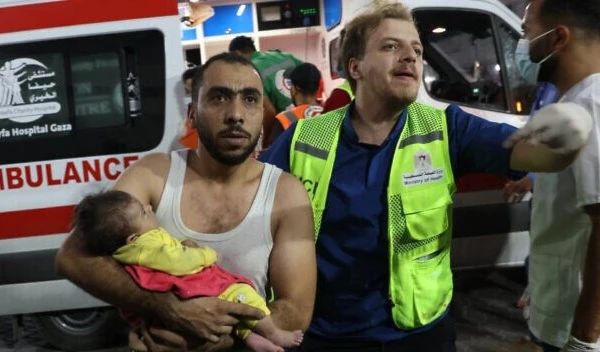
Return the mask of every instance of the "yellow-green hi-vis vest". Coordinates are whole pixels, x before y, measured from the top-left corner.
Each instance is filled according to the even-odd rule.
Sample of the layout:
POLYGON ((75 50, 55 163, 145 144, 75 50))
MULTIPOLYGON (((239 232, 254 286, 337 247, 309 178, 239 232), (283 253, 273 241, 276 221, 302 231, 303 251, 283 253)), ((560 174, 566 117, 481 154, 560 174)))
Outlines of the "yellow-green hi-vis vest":
MULTIPOLYGON (((394 152, 387 191, 390 286, 389 291, 394 322, 400 329, 409 330, 429 324, 445 312, 451 300, 453 288, 450 260, 452 195, 456 190, 450 160, 446 117, 444 111, 413 102, 408 108, 408 115, 394 152)), ((302 181, 310 196, 315 220, 315 236, 318 237, 343 120, 348 108, 344 107, 308 120, 300 120, 296 127, 290 152, 290 172, 302 181)))

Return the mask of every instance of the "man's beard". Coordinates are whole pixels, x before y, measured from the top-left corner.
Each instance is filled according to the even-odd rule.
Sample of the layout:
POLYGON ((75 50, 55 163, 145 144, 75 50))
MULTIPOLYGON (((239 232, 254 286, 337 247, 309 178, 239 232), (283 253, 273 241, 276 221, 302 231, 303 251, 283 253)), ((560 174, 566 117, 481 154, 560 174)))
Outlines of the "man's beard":
MULTIPOLYGON (((219 163, 229 166, 234 166, 242 163, 254 152, 260 136, 258 135, 252 139, 249 145, 242 149, 241 154, 233 155, 228 155, 222 152, 217 145, 216 139, 208 130, 205 126, 198 126, 197 129, 200 141, 211 156, 219 163)), ((242 132, 251 135, 246 131, 237 126, 232 126, 225 131, 221 131, 220 133, 233 131, 242 132)))
POLYGON ((393 110, 400 108, 404 109, 411 104, 416 101, 418 94, 418 90, 407 89, 403 89, 399 94, 396 94, 387 98, 384 104, 389 108, 393 110))
POLYGON ((538 82, 550 82, 555 83, 555 75, 558 65, 558 61, 555 54, 540 65, 540 69, 538 75, 538 82))

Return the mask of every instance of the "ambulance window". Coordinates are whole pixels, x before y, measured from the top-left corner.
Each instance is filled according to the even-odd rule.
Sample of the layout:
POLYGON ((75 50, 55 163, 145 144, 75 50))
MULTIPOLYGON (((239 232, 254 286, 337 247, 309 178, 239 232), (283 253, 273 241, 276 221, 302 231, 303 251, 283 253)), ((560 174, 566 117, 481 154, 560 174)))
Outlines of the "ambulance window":
POLYGON ((75 115, 75 125, 80 129, 125 125, 126 120, 118 52, 102 53, 91 55, 71 56, 71 77, 73 92, 75 115))
POLYGON ((0 45, 0 165, 5 164, 147 151, 156 147, 163 138, 165 118, 165 61, 164 38, 159 30, 149 30, 104 35, 4 45, 0 45))
POLYGON ((501 62, 498 57, 491 18, 488 14, 457 10, 421 10, 414 13, 424 47, 424 58, 426 62, 423 79, 428 93, 434 97, 443 100, 486 109, 504 111, 508 110, 501 69, 501 62))
POLYGON ((515 52, 518 41, 520 37, 520 33, 510 27, 504 22, 498 18, 495 19, 499 23, 498 28, 499 41, 501 44, 504 57, 506 75, 509 89, 512 96, 512 103, 510 107, 510 112, 517 114, 529 114, 531 109, 535 94, 535 86, 529 83, 523 79, 518 71, 515 56, 515 52))

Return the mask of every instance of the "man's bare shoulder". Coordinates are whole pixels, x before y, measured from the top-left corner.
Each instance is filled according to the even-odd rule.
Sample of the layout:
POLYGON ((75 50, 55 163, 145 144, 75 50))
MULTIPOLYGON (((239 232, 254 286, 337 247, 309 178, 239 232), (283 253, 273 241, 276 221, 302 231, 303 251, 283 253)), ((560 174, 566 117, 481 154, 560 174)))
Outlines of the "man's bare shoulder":
POLYGON ((307 191, 301 182, 292 175, 286 172, 282 172, 277 185, 273 209, 273 219, 278 223, 287 219, 295 213, 300 212, 306 212, 310 210, 311 206, 307 191))
POLYGON ((152 153, 147 155, 146 155, 134 163, 128 168, 125 171, 118 180, 117 185, 121 182, 126 181, 130 178, 134 177, 139 181, 138 177, 143 176, 164 178, 168 173, 171 157, 165 153, 152 153))
POLYGON ((143 157, 130 166, 119 178, 112 189, 128 192, 135 196, 145 204, 151 204, 155 205, 163 190, 169 171, 171 159, 169 155, 165 153, 152 153, 143 157))
POLYGON ((295 177, 289 173, 283 171, 278 182, 275 200, 275 207, 290 208, 288 207, 310 205, 307 191, 301 182, 295 177))

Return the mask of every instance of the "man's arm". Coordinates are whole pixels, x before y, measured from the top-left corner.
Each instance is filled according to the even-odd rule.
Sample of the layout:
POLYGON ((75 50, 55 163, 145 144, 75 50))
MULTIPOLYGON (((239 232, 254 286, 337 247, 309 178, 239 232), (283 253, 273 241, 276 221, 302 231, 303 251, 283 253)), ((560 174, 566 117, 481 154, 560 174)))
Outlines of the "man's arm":
POLYGON ((572 335, 583 342, 596 343, 600 337, 600 204, 589 205, 584 208, 591 220, 592 226, 592 230, 587 247, 586 259, 584 263, 583 282, 582 290, 576 307, 572 329, 572 335))
MULTIPOLYGON (((120 265, 109 256, 94 256, 87 253, 75 230, 64 242, 57 255, 55 264, 57 272, 88 292, 104 301, 135 312, 143 316, 157 319, 170 328, 187 332, 217 342, 219 335, 230 334, 233 326, 238 322, 237 316, 259 319, 264 315, 259 310, 249 306, 225 301, 212 297, 181 301, 171 293, 158 293, 141 290, 120 265)), ((131 193, 144 204, 150 204, 156 209, 169 168, 170 159, 165 154, 154 154, 141 159, 125 171, 118 180, 114 188, 131 193)))
POLYGON ((554 103, 546 106, 539 110, 526 125, 515 133, 504 143, 508 147, 514 146, 510 163, 512 169, 525 171, 548 172, 561 171, 572 163, 586 143, 593 126, 593 120, 589 112, 580 105, 573 103, 554 103))
POLYGON ((299 181, 287 173, 282 173, 277 188, 273 213, 274 219, 273 226, 273 234, 274 242, 270 260, 270 282, 274 292, 275 300, 270 306, 275 323, 282 329, 293 330, 297 329, 306 330, 312 317, 316 290, 316 258, 314 238, 314 227, 312 210, 306 190, 299 181))
MULTIPOLYGON (((93 295, 109 303, 124 307, 144 316, 161 309, 156 300, 161 296, 170 296, 165 294, 160 295, 141 290, 119 264, 109 256, 98 256, 90 255, 85 249, 76 229, 75 229, 62 245, 57 255, 55 264, 57 272, 93 295)), ((159 166, 169 162, 167 155, 153 154, 138 161, 124 172, 113 188, 131 193, 145 204, 152 204, 150 194, 146 187, 156 181, 157 173, 161 173, 159 166), (146 182, 134 182, 143 178, 146 182)))

